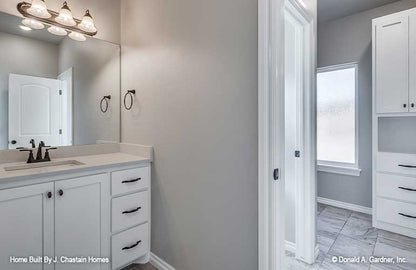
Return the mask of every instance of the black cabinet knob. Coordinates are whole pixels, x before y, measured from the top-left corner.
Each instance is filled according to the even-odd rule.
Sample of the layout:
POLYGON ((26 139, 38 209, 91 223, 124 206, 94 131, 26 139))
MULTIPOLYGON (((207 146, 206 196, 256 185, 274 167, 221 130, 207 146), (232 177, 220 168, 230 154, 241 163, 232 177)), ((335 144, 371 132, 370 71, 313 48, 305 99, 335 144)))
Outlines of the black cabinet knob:
POLYGON ((403 104, 403 108, 406 108, 407 106, 407 104, 403 104))
POLYGON ((47 198, 52 198, 52 192, 47 192, 46 194, 47 198))
POLYGON ((16 140, 12 140, 11 143, 12 144, 16 144, 18 142, 16 140))
POLYGON ((413 103, 411 103, 411 107, 414 108, 415 106, 415 104, 413 103))
POLYGON ((64 193, 62 189, 61 188, 58 192, 59 195, 62 196, 63 196, 64 193))

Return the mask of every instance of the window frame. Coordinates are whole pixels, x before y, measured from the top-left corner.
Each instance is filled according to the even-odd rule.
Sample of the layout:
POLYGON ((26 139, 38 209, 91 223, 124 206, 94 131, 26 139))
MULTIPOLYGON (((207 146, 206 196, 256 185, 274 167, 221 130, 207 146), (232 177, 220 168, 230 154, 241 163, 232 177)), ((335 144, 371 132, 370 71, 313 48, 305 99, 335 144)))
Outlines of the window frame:
MULTIPOLYGON (((319 73, 322 73, 354 68, 355 72, 355 163, 349 163, 332 161, 320 160, 319 161, 317 156, 317 170, 321 172, 334 173, 347 175, 354 176, 360 176, 361 170, 359 167, 359 110, 358 87, 358 63, 352 62, 338 65, 334 65, 317 68, 317 78, 319 73)), ((317 93, 318 91, 318 84, 317 86, 317 93)))

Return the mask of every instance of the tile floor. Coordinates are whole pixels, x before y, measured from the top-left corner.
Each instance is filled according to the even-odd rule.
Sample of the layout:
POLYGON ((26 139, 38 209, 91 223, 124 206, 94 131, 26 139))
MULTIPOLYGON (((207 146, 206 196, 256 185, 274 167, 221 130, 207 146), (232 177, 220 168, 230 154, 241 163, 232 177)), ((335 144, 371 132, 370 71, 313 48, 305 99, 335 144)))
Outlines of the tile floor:
MULTIPOLYGON (((316 261, 313 265, 309 265, 295 259, 293 253, 286 252, 286 270, 416 270, 416 239, 376 229, 371 226, 371 216, 364 214, 320 204, 318 204, 317 231, 317 240, 320 247, 320 253, 316 261), (407 258, 407 263, 401 264, 391 264, 349 263, 342 264, 332 262, 333 256, 351 257, 356 256, 394 257, 398 256, 407 258)), ((144 265, 132 265, 122 270, 157 270, 154 266, 148 264, 144 265)))
POLYGON ((364 214, 320 204, 318 204, 317 231, 317 240, 320 247, 320 253, 316 262, 311 266, 296 260, 293 253, 286 252, 286 260, 287 270, 360 270, 416 270, 416 239, 376 229, 371 226, 371 216, 364 214), (364 263, 336 263, 332 262, 333 256, 354 257, 352 256, 379 257, 383 256, 390 257, 405 257, 408 263, 394 264, 387 264, 363 262, 364 263))

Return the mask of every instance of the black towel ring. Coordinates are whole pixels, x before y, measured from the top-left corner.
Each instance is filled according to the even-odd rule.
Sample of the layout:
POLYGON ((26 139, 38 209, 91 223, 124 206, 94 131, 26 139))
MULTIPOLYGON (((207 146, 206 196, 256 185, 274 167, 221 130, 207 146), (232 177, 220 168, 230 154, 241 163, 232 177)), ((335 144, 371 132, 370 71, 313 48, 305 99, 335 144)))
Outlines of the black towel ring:
POLYGON ((134 98, 133 95, 135 95, 136 91, 137 90, 127 90, 126 94, 124 96, 124 106, 126 110, 131 110, 132 107, 134 102, 134 98), (127 102, 126 101, 128 95, 130 98, 130 104, 131 105, 127 106, 127 102))
POLYGON ((101 99, 100 104, 100 109, 103 113, 107 112, 109 105, 108 99, 109 100, 111 99, 111 95, 106 95, 108 96, 105 96, 101 99), (103 105, 104 103, 105 107, 103 105))

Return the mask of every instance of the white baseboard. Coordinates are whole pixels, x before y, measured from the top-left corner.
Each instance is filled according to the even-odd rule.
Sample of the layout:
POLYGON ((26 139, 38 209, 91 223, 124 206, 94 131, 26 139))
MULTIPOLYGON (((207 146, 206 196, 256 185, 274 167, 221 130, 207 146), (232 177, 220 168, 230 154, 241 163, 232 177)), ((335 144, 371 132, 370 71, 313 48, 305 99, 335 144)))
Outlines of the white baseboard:
POLYGON ((176 270, 176 269, 164 261, 156 255, 153 253, 151 253, 150 258, 150 263, 154 266, 159 270, 176 270))
POLYGON ((372 208, 362 206, 334 200, 320 197, 317 198, 318 203, 320 203, 332 206, 341 208, 358 212, 367 214, 372 215, 372 208))
POLYGON ((296 244, 292 242, 286 240, 285 243, 285 250, 290 251, 288 252, 296 253, 296 244))

